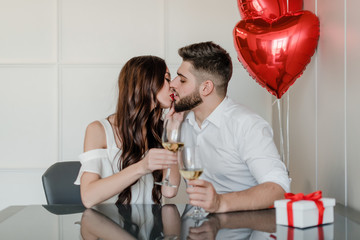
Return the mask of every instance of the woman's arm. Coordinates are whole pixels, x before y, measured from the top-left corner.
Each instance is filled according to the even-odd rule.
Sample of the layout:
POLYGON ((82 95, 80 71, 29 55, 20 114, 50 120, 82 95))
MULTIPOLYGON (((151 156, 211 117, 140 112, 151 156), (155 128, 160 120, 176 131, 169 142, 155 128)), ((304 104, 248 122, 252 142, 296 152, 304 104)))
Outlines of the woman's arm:
POLYGON ((134 240, 135 238, 117 224, 110 219, 92 209, 86 209, 82 215, 81 224, 81 234, 84 239, 92 239, 96 240, 100 239, 115 239, 134 240))
MULTIPOLYGON (((109 177, 101 179, 100 175, 95 173, 88 172, 84 172, 81 177, 80 184, 80 188, 82 201, 85 207, 89 208, 99 203, 108 199, 124 190, 128 186, 134 182, 143 175, 140 168, 138 168, 133 165, 121 172, 122 173, 115 174, 109 177)), ((95 121, 88 126, 86 130, 85 138, 84 143, 84 152, 96 149, 107 149, 106 138, 106 134, 103 126, 99 121, 95 121)))
MULTIPOLYGON (((170 183, 176 186, 178 187, 175 187, 171 187, 163 185, 162 186, 161 191, 163 196, 167 198, 172 198, 176 196, 178 191, 178 188, 180 184, 181 177, 180 176, 178 165, 179 164, 172 164, 170 168, 170 174, 169 179, 170 183)), ((167 169, 164 169, 163 172, 163 180, 162 178, 163 182, 166 176, 167 169)), ((175 154, 177 157, 177 153, 172 153, 175 154)))
MULTIPOLYGON (((80 181, 81 182, 80 187, 82 201, 85 207, 89 208, 110 198, 118 194, 137 180, 142 176, 155 170, 164 169, 170 164, 177 164, 177 160, 176 155, 171 152, 164 149, 150 149, 149 151, 143 159, 137 163, 132 165, 113 175, 102 179, 98 174, 89 172, 84 172, 80 181)), ((89 151, 95 149, 106 149, 106 138, 105 131, 100 122, 96 121, 89 125, 86 131, 84 147, 84 151, 89 151)))
POLYGON ((181 218, 177 208, 176 205, 172 204, 167 204, 163 206, 162 207, 161 211, 163 226, 163 232, 165 236, 176 236, 180 237, 181 233, 181 218))

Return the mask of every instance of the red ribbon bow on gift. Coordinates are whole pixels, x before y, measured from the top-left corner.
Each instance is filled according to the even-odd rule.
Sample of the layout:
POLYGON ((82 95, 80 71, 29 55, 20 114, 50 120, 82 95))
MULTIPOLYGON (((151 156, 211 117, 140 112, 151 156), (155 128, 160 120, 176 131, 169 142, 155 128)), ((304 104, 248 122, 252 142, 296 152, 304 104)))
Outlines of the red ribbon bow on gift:
POLYGON ((302 193, 295 194, 291 193, 285 193, 285 198, 290 200, 287 204, 288 224, 288 225, 292 227, 294 226, 293 219, 293 210, 292 208, 293 202, 304 200, 307 200, 314 201, 317 207, 319 212, 318 225, 322 225, 323 219, 324 209, 323 202, 319 200, 322 198, 322 193, 321 191, 318 191, 305 195, 302 193))

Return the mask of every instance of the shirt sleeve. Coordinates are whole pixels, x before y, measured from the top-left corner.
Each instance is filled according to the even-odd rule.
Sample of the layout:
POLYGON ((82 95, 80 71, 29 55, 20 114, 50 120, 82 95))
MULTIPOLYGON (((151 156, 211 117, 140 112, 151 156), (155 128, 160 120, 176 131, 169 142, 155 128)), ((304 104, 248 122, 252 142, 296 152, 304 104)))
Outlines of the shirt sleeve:
POLYGON ((81 168, 80 168, 78 176, 74 184, 79 185, 80 185, 80 179, 84 172, 89 172, 98 174, 101 178, 104 178, 110 176, 114 174, 114 171, 112 167, 112 163, 109 158, 108 153, 106 149, 95 149, 87 152, 85 152, 79 155, 79 157, 81 164, 81 168))
POLYGON ((273 140, 273 132, 270 126, 267 122, 263 121, 256 121, 248 130, 245 135, 245 140, 242 148, 243 157, 251 173, 259 184, 267 182, 273 182, 281 186, 286 192, 290 192, 290 180, 285 164, 281 160, 276 146, 273 140))

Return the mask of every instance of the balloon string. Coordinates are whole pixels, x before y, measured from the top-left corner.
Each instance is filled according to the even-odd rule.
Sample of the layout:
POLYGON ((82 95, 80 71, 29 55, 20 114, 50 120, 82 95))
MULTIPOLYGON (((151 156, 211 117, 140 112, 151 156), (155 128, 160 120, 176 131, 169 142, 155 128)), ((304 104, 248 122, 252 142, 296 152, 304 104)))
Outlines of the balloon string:
POLYGON ((279 117, 279 121, 280 137, 280 154, 283 162, 285 163, 284 152, 284 147, 283 132, 282 119, 281 114, 282 116, 281 112, 280 99, 275 100, 277 101, 278 111, 279 117))
POLYGON ((286 122, 286 137, 287 141, 286 145, 286 149, 287 155, 286 153, 287 163, 287 168, 289 174, 289 162, 290 157, 289 152, 290 152, 289 147, 290 147, 289 134, 289 120, 290 104, 290 88, 287 94, 287 105, 286 122))
POLYGON ((287 0, 287 12, 289 12, 289 0, 287 0))

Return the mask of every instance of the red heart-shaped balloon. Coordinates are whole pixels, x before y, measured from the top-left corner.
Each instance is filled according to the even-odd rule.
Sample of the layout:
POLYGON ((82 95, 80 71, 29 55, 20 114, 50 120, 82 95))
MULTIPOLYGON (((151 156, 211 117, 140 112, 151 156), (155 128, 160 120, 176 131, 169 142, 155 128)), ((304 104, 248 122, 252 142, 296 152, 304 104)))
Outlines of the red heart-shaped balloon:
POLYGON ((284 15, 289 12, 294 12, 299 11, 303 9, 303 0, 243 0, 238 0, 238 6, 240 13, 242 19, 244 20, 250 18, 262 17, 265 20, 270 21, 284 15), (287 10, 287 2, 288 1, 289 7, 287 10))
POLYGON ((269 22, 261 18, 242 20, 235 27, 233 33, 235 47, 237 51, 239 60, 256 81, 279 99, 297 79, 302 73, 309 62, 316 49, 319 36, 319 21, 316 15, 308 11, 301 11, 293 14, 287 14, 269 23, 269 22))

